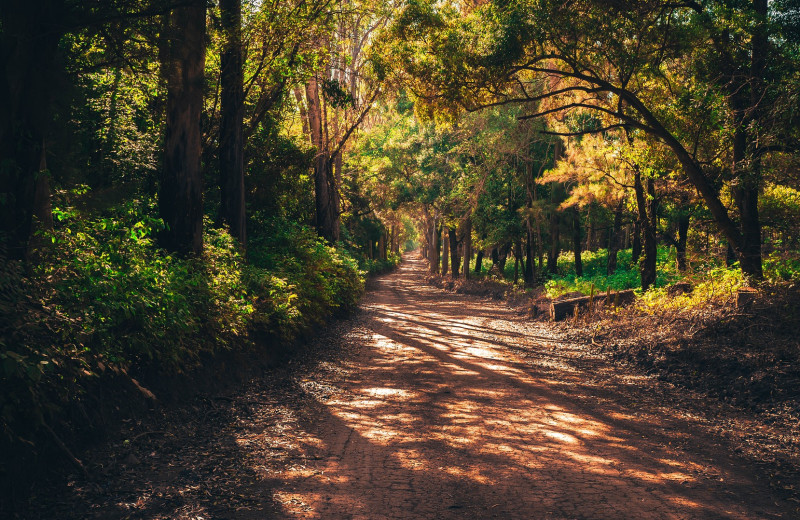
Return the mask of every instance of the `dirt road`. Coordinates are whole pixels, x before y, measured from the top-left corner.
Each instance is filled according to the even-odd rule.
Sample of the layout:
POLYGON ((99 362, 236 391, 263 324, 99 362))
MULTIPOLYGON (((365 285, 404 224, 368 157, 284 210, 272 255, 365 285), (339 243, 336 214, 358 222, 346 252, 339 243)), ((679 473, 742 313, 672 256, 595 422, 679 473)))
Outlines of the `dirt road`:
POLYGON ((443 292, 423 284, 421 259, 412 256, 397 273, 376 279, 357 316, 335 327, 321 342, 333 343, 324 361, 252 386, 165 420, 164 430, 138 435, 132 453, 119 444, 94 461, 118 458, 119 464, 108 464, 100 482, 72 482, 67 493, 46 509, 83 517, 175 518, 458 519, 642 519, 793 518, 793 504, 778 500, 746 464, 731 457, 697 418, 672 404, 673 390, 640 376, 634 376, 548 334, 546 325, 531 323, 502 304, 443 292))

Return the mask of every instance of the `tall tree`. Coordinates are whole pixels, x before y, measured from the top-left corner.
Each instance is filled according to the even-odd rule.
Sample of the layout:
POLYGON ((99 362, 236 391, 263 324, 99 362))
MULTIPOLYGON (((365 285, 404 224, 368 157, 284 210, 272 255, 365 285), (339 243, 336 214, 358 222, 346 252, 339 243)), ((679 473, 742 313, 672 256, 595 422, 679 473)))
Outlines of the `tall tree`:
POLYGON ((160 177, 159 210, 166 227, 160 238, 163 248, 182 254, 199 254, 203 248, 203 196, 201 162, 201 136, 200 121, 203 102, 203 93, 206 41, 206 0, 192 0, 172 11, 170 23, 170 47, 167 66, 167 104, 164 166, 160 177))
POLYGON ((242 52, 242 11, 241 0, 220 0, 219 5, 222 36, 222 50, 220 58, 220 111, 219 162, 221 199, 220 212, 221 220, 229 226, 230 232, 242 245, 246 245, 246 223, 243 126, 244 118, 243 63, 242 52))
POLYGON ((329 141, 325 134, 325 126, 326 120, 320 93, 319 81, 317 77, 311 77, 306 85, 307 113, 311 141, 315 148, 313 167, 314 171, 315 201, 316 205, 315 222, 318 233, 330 242, 338 242, 340 231, 339 209, 337 186, 333 170, 335 157, 331 156, 329 141))
POLYGON ((0 240, 7 241, 7 253, 13 258, 22 259, 26 256, 33 225, 38 176, 43 158, 45 137, 51 118, 53 89, 55 85, 56 58, 60 39, 64 33, 63 19, 66 14, 66 3, 62 0, 36 0, 24 2, 11 1, 0 4, 0 95, 0 240))
POLYGON ((340 216, 342 211, 339 190, 342 184, 341 178, 344 152, 352 135, 364 122, 380 92, 381 74, 371 74, 367 66, 368 62, 364 52, 374 31, 386 23, 388 16, 385 7, 355 2, 343 2, 341 10, 334 13, 336 19, 333 29, 317 37, 316 44, 324 57, 319 68, 306 83, 306 111, 311 141, 316 150, 314 169, 316 208, 316 226, 319 234, 330 242, 338 242, 340 234, 340 216))

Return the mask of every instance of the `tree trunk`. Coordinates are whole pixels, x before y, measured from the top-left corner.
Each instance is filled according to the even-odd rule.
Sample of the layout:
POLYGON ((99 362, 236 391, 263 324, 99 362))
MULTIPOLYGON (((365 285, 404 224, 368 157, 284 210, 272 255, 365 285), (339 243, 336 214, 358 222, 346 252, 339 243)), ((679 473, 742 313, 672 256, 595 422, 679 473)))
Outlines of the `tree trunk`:
POLYGON ((548 251, 547 264, 548 272, 552 274, 557 274, 558 272, 557 262, 560 252, 560 227, 559 218, 557 210, 554 207, 550 216, 550 230, 551 246, 549 252, 548 251))
POLYGON ((507 261, 508 255, 510 254, 512 247, 512 242, 507 242, 500 248, 499 253, 499 257, 498 261, 501 274, 501 276, 504 272, 507 261))
POLYGON ((442 264, 441 275, 443 276, 447 275, 449 267, 449 256, 450 252, 449 247, 449 238, 447 235, 447 228, 443 226, 442 231, 443 236, 442 239, 442 245, 443 249, 442 256, 442 264))
POLYGON ((523 273, 524 280, 527 287, 533 287, 535 284, 535 255, 532 229, 528 222, 526 228, 525 257, 523 273))
POLYGON ((312 77, 306 86, 307 110, 311 140, 316 149, 314 164, 315 205, 316 213, 316 227, 319 235, 332 243, 338 241, 339 235, 339 218, 336 200, 333 193, 336 189, 332 162, 323 130, 323 118, 319 87, 316 77, 312 77))
POLYGON ((613 230, 609 242, 608 250, 607 273, 609 276, 615 274, 617 267, 617 260, 618 252, 620 248, 622 239, 622 217, 624 205, 624 197, 616 207, 614 215, 613 230))
POLYGON ((581 239, 580 212, 578 208, 574 206, 573 211, 573 244, 574 262, 576 277, 582 277, 583 273, 582 258, 581 259, 582 247, 581 239))
POLYGON ((429 245, 430 243, 429 254, 429 268, 431 273, 438 274, 439 272, 440 247, 438 238, 439 238, 436 215, 434 214, 430 223, 429 234, 430 238, 429 245))
POLYGON ((525 279, 525 274, 527 270, 527 267, 524 256, 521 239, 517 239, 514 245, 515 267, 515 284, 518 278, 517 265, 518 262, 522 264, 522 270, 523 278, 527 284, 527 279, 525 279))
POLYGON ((686 247, 689 227, 690 225, 690 213, 682 211, 678 217, 678 238, 676 244, 676 258, 678 270, 682 273, 687 270, 686 251, 686 247))
POLYGON ((467 217, 464 224, 463 255, 464 254, 463 273, 463 277, 466 281, 470 277, 469 273, 470 263, 472 255, 472 227, 471 219, 467 217))
POLYGON ((514 273, 513 277, 514 283, 515 285, 518 281, 519 273, 519 259, 515 254, 514 269, 514 273))
MULTIPOLYGON (((632 263, 637 264, 640 258, 642 250, 641 236, 642 232, 641 230, 641 226, 638 216, 637 219, 634 221, 632 242, 631 246, 632 252, 632 263)), ((637 206, 638 204, 638 196, 637 198, 637 206)))
POLYGON ((733 266, 737 259, 736 253, 732 245, 728 242, 726 249, 726 266, 729 267, 733 266))
POLYGON ((747 87, 740 89, 731 96, 738 118, 734 139, 733 156, 737 184, 733 193, 740 217, 741 233, 739 245, 732 241, 743 274, 748 278, 759 280, 763 278, 761 243, 761 227, 758 209, 758 199, 762 176, 760 156, 755 149, 760 139, 758 134, 763 110, 764 81, 769 50, 768 34, 766 24, 768 20, 768 0, 752 0, 752 7, 756 18, 751 43, 751 62, 747 87), (745 98, 749 92, 749 99, 745 98))
POLYGON ((202 110, 205 56, 206 4, 204 0, 194 0, 185 6, 175 8, 171 15, 171 38, 169 64, 164 165, 162 172, 159 199, 159 211, 167 227, 161 236, 161 243, 164 248, 183 255, 201 253, 203 246, 203 192, 202 188, 200 119, 202 110))
POLYGON ((477 275, 481 273, 482 269, 482 262, 485 254, 485 250, 479 250, 476 255, 476 261, 474 269, 475 274, 477 275))
POLYGON ((246 217, 244 171, 243 133, 244 106, 242 48, 241 26, 242 22, 241 0, 219 0, 220 22, 223 41, 223 46, 220 58, 220 81, 221 85, 220 100, 221 113, 220 122, 219 162, 221 199, 220 211, 221 221, 228 225, 231 234, 243 247, 246 243, 246 217))
POLYGON ((640 267, 642 289, 646 291, 655 282, 656 276, 656 266, 657 246, 655 233, 654 216, 652 221, 648 215, 649 211, 655 213, 655 197, 653 179, 647 178, 647 194, 646 196, 640 172, 637 166, 634 169, 634 189, 637 201, 638 221, 643 240, 643 256, 640 267))
POLYGON ((333 170, 333 175, 329 178, 333 181, 329 183, 330 200, 332 201, 331 210, 332 211, 331 218, 334 223, 334 233, 335 237, 334 241, 338 241, 340 236, 340 228, 341 224, 340 220, 341 200, 338 188, 342 185, 343 156, 341 151, 331 157, 331 161, 333 170))
POLYGON ((655 283, 657 275, 657 201, 655 191, 655 184, 653 178, 648 178, 646 183, 648 196, 647 201, 647 218, 643 236, 644 240, 644 257, 642 267, 642 285, 644 290, 646 290, 655 283))
POLYGON ((623 249, 627 249, 631 247, 631 233, 630 224, 626 224, 626 225, 624 229, 624 242, 623 249))
POLYGON ((0 32, 0 162, 0 242, 5 242, 6 252, 10 258, 23 260, 28 252, 28 243, 33 231, 36 191, 36 181, 41 161, 43 141, 52 121, 51 105, 56 71, 58 45, 62 34, 60 27, 65 8, 63 0, 7 2, 0 9, 2 20, 0 32))
POLYGON ((448 230, 450 254, 451 256, 451 277, 455 279, 458 278, 460 270, 460 259, 458 251, 458 242, 457 235, 455 229, 450 228, 448 230))
POLYGON ((613 294, 609 293, 604 297, 602 294, 586 296, 555 301, 551 302, 549 312, 551 321, 558 321, 575 315, 575 313, 583 310, 590 311, 599 307, 613 307, 629 305, 635 301, 636 296, 633 290, 625 290, 613 294))
MULTIPOLYGON (((759 181, 747 178, 740 180, 739 186, 734 189, 734 198, 738 208, 741 221, 741 233, 742 239, 740 247, 736 252, 742 272, 748 277, 759 280, 763 278, 763 273, 761 247, 761 227, 758 208, 759 181)), ((753 172, 747 172, 746 176, 753 177, 757 175, 753 172)), ((751 166, 750 169, 760 169, 759 166, 751 166)))

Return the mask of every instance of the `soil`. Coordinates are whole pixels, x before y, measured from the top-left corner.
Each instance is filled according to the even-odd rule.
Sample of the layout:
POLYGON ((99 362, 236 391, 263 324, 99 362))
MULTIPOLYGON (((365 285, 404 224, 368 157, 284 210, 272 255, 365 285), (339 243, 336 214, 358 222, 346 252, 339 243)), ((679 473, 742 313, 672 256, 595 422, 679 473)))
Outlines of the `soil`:
MULTIPOLYGON (((796 498, 769 485, 770 466, 755 465, 716 428, 731 411, 717 406, 704 397, 616 362, 546 323, 535 322, 504 302, 442 291, 425 283, 423 259, 412 255, 397 272, 376 279, 356 314, 314 340, 303 356, 224 395, 204 396, 154 418, 128 422, 119 439, 80 455, 89 468, 89 477, 75 475, 58 484, 40 487, 26 518, 247 519, 281 518, 358 519, 460 518, 581 519, 710 519, 799 518, 796 498)), ((797 475, 782 483, 796 486, 797 475)))

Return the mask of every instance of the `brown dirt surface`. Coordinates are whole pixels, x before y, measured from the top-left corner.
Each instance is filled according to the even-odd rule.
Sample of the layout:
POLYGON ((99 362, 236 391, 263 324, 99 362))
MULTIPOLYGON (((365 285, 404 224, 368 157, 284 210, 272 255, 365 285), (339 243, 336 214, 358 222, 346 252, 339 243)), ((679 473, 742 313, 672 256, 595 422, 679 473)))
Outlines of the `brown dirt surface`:
POLYGON ((425 283, 423 260, 411 255, 399 271, 376 279, 355 316, 335 325, 309 347, 306 357, 257 379, 231 394, 199 399, 146 422, 129 422, 120 439, 83 454, 92 476, 41 489, 28 518, 247 519, 281 518, 354 519, 759 519, 800 517, 797 503, 771 489, 763 471, 736 455, 723 437, 716 434, 702 398, 619 365, 497 301, 444 292, 425 283))

